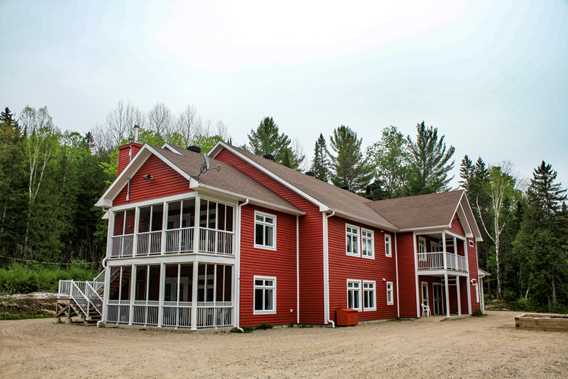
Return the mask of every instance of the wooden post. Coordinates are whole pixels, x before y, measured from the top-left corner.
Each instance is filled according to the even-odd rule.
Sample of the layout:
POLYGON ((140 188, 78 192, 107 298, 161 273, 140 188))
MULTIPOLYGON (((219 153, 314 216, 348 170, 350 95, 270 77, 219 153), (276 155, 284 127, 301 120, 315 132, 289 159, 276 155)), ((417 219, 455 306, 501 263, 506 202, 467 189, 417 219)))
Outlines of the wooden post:
POLYGON ((136 280, 136 271, 137 266, 132 264, 131 269, 131 276, 130 293, 130 297, 129 318, 129 325, 132 325, 134 312, 134 307, 136 280))
POLYGON ((447 251, 445 231, 443 231, 442 234, 443 255, 443 266, 444 270, 447 270, 447 251))
POLYGON ((193 249, 195 254, 198 254, 199 250, 200 232, 200 198, 198 194, 196 194, 195 199, 195 215, 194 220, 195 218, 194 234, 193 249))
POLYGON ((166 234, 168 215, 168 203, 164 201, 163 206, 162 224, 161 239, 161 254, 164 255, 166 250, 166 244, 167 232, 166 234))
POLYGON ((136 257, 138 248, 138 238, 139 228, 140 208, 136 206, 135 211, 134 233, 133 240, 133 256, 136 257))
POLYGON ((197 308, 198 286, 198 267, 199 263, 196 261, 194 261, 193 264, 192 288, 191 311, 191 330, 197 330, 197 308))
POLYGON ((467 238, 464 242, 464 243, 465 265, 467 273, 467 278, 466 276, 467 281, 466 285, 467 289, 468 314, 471 315, 472 314, 471 293, 471 279, 469 269, 469 259, 468 242, 467 238))
POLYGON ((450 317, 449 295, 449 291, 448 276, 447 272, 444 273, 445 289, 445 297, 446 313, 446 317, 450 317))
POLYGON ((158 320, 158 327, 162 327, 163 321, 163 315, 165 287, 165 276, 166 272, 165 267, 165 263, 161 263, 160 266, 160 273, 159 294, 159 299, 158 320))

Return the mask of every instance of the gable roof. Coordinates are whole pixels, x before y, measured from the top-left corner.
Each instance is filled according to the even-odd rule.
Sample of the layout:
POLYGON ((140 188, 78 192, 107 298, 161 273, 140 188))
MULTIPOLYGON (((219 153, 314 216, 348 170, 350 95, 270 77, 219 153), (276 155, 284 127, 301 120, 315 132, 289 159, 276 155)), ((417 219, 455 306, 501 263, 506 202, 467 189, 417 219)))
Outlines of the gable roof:
POLYGON ((252 179, 231 166, 211 158, 210 163, 211 169, 199 176, 202 163, 202 158, 201 154, 181 149, 172 150, 167 145, 162 148, 149 145, 145 145, 115 180, 97 203, 98 206, 109 206, 114 198, 126 184, 131 176, 139 169, 149 156, 153 154, 189 181, 188 189, 202 189, 244 199, 261 206, 294 214, 303 214, 303 212, 285 200, 252 179))
POLYGON ((449 228, 456 214, 459 216, 467 235, 474 236, 480 241, 481 235, 477 226, 476 221, 468 202, 464 190, 455 190, 453 191, 405 197, 367 202, 368 206, 385 217, 403 231, 420 229, 443 228, 449 228))
POLYGON ((382 215, 372 210, 367 204, 369 200, 363 197, 292 169, 271 160, 256 155, 241 148, 235 147, 221 142, 211 151, 210 155, 214 157, 224 148, 236 154, 260 170, 273 177, 299 194, 308 200, 319 206, 321 210, 328 210, 335 211, 337 215, 355 221, 357 221, 382 228, 392 231, 396 231, 397 227, 390 222, 382 215))

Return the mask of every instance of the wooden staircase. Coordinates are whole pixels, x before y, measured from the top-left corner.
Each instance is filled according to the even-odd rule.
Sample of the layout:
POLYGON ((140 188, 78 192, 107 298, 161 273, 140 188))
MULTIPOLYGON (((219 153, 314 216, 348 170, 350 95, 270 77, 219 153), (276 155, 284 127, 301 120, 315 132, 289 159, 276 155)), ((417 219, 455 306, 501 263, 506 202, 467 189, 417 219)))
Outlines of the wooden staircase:
POLYGON ((56 303, 56 316, 59 321, 64 317, 72 322, 73 317, 78 317, 84 324, 92 324, 102 319, 104 283, 104 270, 91 281, 60 280, 59 284, 58 299, 56 303))

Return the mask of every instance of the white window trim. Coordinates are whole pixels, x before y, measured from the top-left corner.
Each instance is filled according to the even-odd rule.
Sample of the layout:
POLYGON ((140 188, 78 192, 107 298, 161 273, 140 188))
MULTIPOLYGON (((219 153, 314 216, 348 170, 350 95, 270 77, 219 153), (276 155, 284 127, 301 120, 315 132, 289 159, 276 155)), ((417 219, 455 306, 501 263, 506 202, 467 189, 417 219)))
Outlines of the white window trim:
POLYGON ((361 228, 358 226, 346 223, 345 226, 345 238, 346 236, 345 245, 346 256, 357 257, 361 257, 361 228), (356 230, 357 242, 357 253, 350 253, 347 248, 348 246, 348 228, 352 228, 356 230))
POLYGON ((394 305, 394 289, 393 282, 391 281, 387 281, 386 284, 386 295, 387 305, 394 305), (389 298, 389 292, 390 294, 390 301, 389 298))
POLYGON ((377 309, 377 290, 376 281, 368 280, 362 280, 361 289, 361 293, 363 302, 361 304, 362 310, 365 311, 376 311, 377 309), (373 291, 372 289, 374 300, 373 298, 373 302, 374 306, 369 308, 364 307, 365 291, 364 285, 366 284, 372 284, 373 286, 373 291))
POLYGON ((371 229, 364 228, 360 228, 361 242, 360 241, 361 247, 361 257, 366 259, 370 259, 374 260, 375 258, 375 248, 374 235, 374 231, 371 229), (363 254, 363 246, 365 246, 364 242, 363 241, 363 236, 364 232, 370 232, 371 246, 371 250, 370 255, 367 255, 363 254))
POLYGON ((385 256, 388 257, 392 257, 392 235, 388 233, 385 233, 384 237, 385 247, 385 256), (389 242, 388 246, 388 250, 387 247, 387 238, 389 242))
POLYGON ((357 308, 351 308, 349 309, 354 309, 360 312, 361 312, 363 308, 362 299, 363 288, 362 287, 362 282, 361 280, 353 279, 347 279, 346 282, 346 306, 349 307, 349 283, 357 283, 359 287, 358 288, 359 296, 358 294, 358 299, 359 307, 357 308))
POLYGON ((255 275, 253 278, 253 315, 264 315, 277 314, 277 278, 270 276, 259 276, 255 275), (272 280, 274 284, 273 289, 273 310, 256 310, 256 298, 255 294, 257 286, 256 285, 256 280, 272 280))
MULTIPOLYGON (((253 226, 254 230, 253 234, 254 244, 254 248, 259 249, 275 251, 277 250, 277 217, 276 215, 263 212, 254 210, 254 222, 253 226), (273 236, 274 246, 262 245, 257 244, 256 239, 256 226, 258 221, 256 220, 257 215, 272 218, 274 222, 272 223, 273 229, 273 236)), ((271 224, 261 223, 263 225, 269 225, 271 224)))
POLYGON ((420 254, 422 253, 426 253, 427 251, 427 243, 426 238, 419 236, 418 239, 418 245, 417 249, 418 253, 418 260, 421 261, 427 261, 427 256, 424 254, 420 254), (424 250, 425 251, 422 251, 420 250, 421 242, 423 242, 424 250))

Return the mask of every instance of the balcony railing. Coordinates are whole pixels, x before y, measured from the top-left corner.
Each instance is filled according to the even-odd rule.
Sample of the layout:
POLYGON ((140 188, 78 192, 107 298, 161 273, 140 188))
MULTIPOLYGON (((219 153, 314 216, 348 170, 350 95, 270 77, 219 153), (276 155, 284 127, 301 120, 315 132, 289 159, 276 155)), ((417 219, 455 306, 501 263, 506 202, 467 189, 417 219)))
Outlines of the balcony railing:
POLYGON ((233 256, 233 243, 234 235, 232 231, 219 230, 210 228, 200 228, 188 227, 162 231, 140 232, 142 233, 113 236, 112 239, 111 258, 145 257, 147 256, 181 254, 195 253, 195 242, 199 240, 198 247, 198 252, 202 253, 226 256, 233 256), (165 237, 165 244, 161 241, 165 237), (136 249, 133 248, 136 243, 136 249))
POLYGON ((444 252, 424 252, 422 253, 418 253, 418 270, 425 271, 431 271, 442 270, 446 269, 452 271, 463 272, 467 272, 466 256, 456 255, 452 253, 446 252, 446 262, 447 268, 444 267, 444 252))

